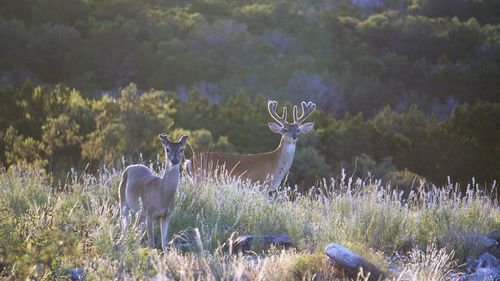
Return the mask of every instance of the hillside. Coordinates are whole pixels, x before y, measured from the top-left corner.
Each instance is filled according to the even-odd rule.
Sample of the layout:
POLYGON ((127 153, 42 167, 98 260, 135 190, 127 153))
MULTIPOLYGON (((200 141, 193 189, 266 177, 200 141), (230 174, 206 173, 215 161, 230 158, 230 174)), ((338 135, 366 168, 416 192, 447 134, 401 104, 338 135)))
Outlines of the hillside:
POLYGON ((321 280, 342 279, 342 274, 325 261, 324 247, 330 243, 339 243, 351 249, 382 269, 392 273, 395 281, 399 271, 399 280, 441 280, 461 274, 465 269, 459 266, 467 257, 475 258, 485 250, 479 240, 464 240, 454 234, 485 233, 500 229, 500 216, 498 202, 485 195, 478 193, 475 186, 470 186, 466 194, 459 194, 453 182, 441 189, 425 191, 421 187, 406 200, 378 182, 367 182, 346 177, 337 182, 315 190, 306 195, 295 194, 295 200, 288 200, 289 191, 277 192, 272 200, 256 186, 223 178, 212 180, 202 186, 194 186, 182 181, 177 198, 177 205, 171 220, 171 239, 175 239, 168 254, 162 255, 159 250, 146 248, 144 230, 130 226, 125 244, 119 244, 120 225, 117 189, 120 171, 103 171, 97 177, 74 171, 56 192, 51 185, 51 179, 39 170, 28 167, 17 167, 0 173, 0 217, 0 277, 14 280, 30 278, 41 280, 66 278, 72 274, 80 274, 87 280, 112 280, 121 276, 128 279, 171 278, 178 280, 321 280), (261 244, 252 245, 251 252, 244 255, 232 255, 227 248, 228 238, 244 234, 288 234, 292 240, 292 248, 283 251, 278 248, 265 251, 261 244), (198 228, 200 241, 190 239, 182 232, 190 228, 198 228))
POLYGON ((195 88, 212 102, 218 102, 242 90, 254 96, 260 92, 272 98, 296 102, 306 99, 315 100, 323 110, 342 116, 346 111, 356 115, 360 111, 371 118, 387 105, 402 112, 415 103, 427 113, 436 113, 440 118, 449 116, 454 104, 479 100, 499 102, 500 52, 500 6, 497 1, 387 0, 363 1, 333 0, 311 1, 243 1, 197 0, 188 1, 130 0, 20 0, 2 2, 0 9, 0 55, 3 59, 0 68, 2 85, 23 82, 30 77, 36 83, 51 84, 62 83, 82 91, 85 96, 99 96, 104 92, 115 92, 132 82, 137 84, 139 89, 152 89, 175 91, 182 100, 195 88))

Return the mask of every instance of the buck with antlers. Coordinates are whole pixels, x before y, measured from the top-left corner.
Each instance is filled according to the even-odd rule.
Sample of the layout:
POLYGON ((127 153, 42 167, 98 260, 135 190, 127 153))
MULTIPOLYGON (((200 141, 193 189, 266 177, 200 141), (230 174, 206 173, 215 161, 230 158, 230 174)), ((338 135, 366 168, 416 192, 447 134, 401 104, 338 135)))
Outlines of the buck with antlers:
POLYGON ((122 179, 119 186, 119 198, 121 210, 122 226, 122 237, 125 237, 129 209, 145 213, 141 215, 145 217, 147 230, 148 244, 151 248, 154 248, 154 238, 153 234, 154 226, 154 221, 157 217, 161 219, 161 238, 162 248, 165 249, 168 243, 168 231, 170 218, 175 206, 175 198, 180 176, 180 164, 183 159, 183 154, 188 136, 183 134, 177 142, 170 141, 166 134, 160 134, 159 138, 165 150, 166 156, 166 164, 164 173, 162 177, 157 176, 152 170, 143 165, 131 165, 126 168, 122 175, 122 179))
POLYGON ((231 176, 247 179, 255 183, 259 183, 272 189, 276 189, 281 183, 281 182, 290 168, 294 157, 297 139, 300 134, 307 133, 313 129, 314 123, 310 122, 302 124, 304 120, 312 114, 316 107, 315 103, 309 102, 301 102, 302 113, 300 117, 298 115, 298 108, 295 104, 293 108, 293 123, 287 122, 287 108, 283 106, 283 113, 281 117, 277 112, 277 101, 268 101, 268 110, 271 116, 277 123, 273 122, 267 123, 271 131, 282 135, 279 146, 274 150, 270 152, 246 155, 241 155, 216 152, 207 152, 196 155, 191 159, 186 162, 186 169, 191 177, 196 180, 210 175, 214 175, 222 167, 229 172, 231 176))

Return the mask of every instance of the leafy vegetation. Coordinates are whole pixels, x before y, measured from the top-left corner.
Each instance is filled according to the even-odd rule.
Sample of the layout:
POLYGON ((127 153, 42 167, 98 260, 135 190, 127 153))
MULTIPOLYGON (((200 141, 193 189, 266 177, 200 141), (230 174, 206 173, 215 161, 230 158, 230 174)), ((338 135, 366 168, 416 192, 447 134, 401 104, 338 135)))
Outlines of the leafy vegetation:
MULTIPOLYGON (((193 152, 207 150, 230 151, 242 153, 254 153, 272 150, 278 145, 278 138, 265 126, 270 119, 266 109, 267 99, 260 95, 253 99, 248 94, 241 92, 219 103, 211 103, 197 92, 192 93, 182 102, 175 93, 155 90, 140 92, 133 83, 123 89, 118 97, 106 95, 99 99, 84 98, 79 91, 60 85, 54 87, 33 85, 28 82, 20 87, 4 87, 0 92, 5 110, 0 121, 1 161, 8 166, 18 163, 33 163, 63 179, 71 167, 94 172, 102 166, 118 168, 122 166, 123 161, 132 162, 156 161, 160 152, 156 140, 158 132, 169 132, 175 137, 183 133, 191 133, 190 145, 192 149, 185 154, 190 158, 193 152)), ((484 185, 499 178, 500 164, 500 133, 496 128, 500 127, 500 107, 498 103, 478 102, 473 105, 464 104, 456 107, 449 118, 440 122, 434 117, 427 117, 414 106, 401 114, 387 107, 371 119, 365 119, 362 114, 353 115, 347 114, 339 119, 323 111, 315 112, 311 118, 316 124, 316 131, 312 134, 303 136, 300 140, 289 178, 290 183, 299 185, 304 190, 324 178, 337 178, 341 168, 356 172, 353 176, 364 178, 370 175, 408 187, 416 180, 424 178, 435 183, 447 184, 447 177, 462 183, 470 182, 473 178, 484 185)))
MULTIPOLYGON (((343 176, 339 181, 303 195, 297 194, 293 200, 288 199, 290 190, 277 192, 273 201, 256 186, 224 178, 212 179, 202 186, 194 186, 182 180, 177 197, 177 205, 171 220, 171 238, 188 227, 199 228, 203 250, 198 253, 181 253, 172 249, 164 256, 158 250, 145 248, 145 230, 130 225, 125 243, 118 243, 121 230, 117 192, 120 170, 106 170, 95 176, 73 172, 57 192, 53 187, 53 179, 42 170, 28 166, 15 166, 0 173, 0 217, 0 265, 1 277, 15 279, 50 279, 68 275, 68 268, 82 268, 87 279, 145 278, 160 274, 180 280, 227 280, 235 278, 249 278, 253 280, 312 280, 316 278, 330 278, 339 274, 325 262, 323 248, 333 242, 345 245, 381 268, 387 269, 390 255, 406 241, 413 240, 430 247, 425 253, 418 249, 399 265, 405 275, 421 277, 413 280, 426 280, 430 276, 444 276, 456 269, 452 266, 465 257, 457 255, 452 259, 452 248, 438 251, 432 247, 435 238, 449 233, 466 232, 488 232, 500 227, 498 202, 476 191, 477 186, 470 186, 467 193, 459 196, 458 186, 451 183, 441 189, 424 190, 423 185, 404 202, 400 196, 378 182, 366 182, 343 176), (287 233, 292 237, 294 250, 282 251, 277 249, 248 256, 232 255, 224 251, 224 244, 233 232, 254 234, 287 233)), ((157 169, 159 165, 152 163, 153 168, 157 169)))
POLYGON ((216 1, 198 0, 189 1, 125 0, 87 1, 79 0, 68 3, 62 0, 21 0, 14 3, 2 2, 0 9, 0 56, 4 59, 0 65, 0 72, 5 82, 23 81, 28 77, 37 83, 61 83, 82 90, 85 96, 97 96, 104 91, 114 91, 133 82, 141 89, 158 89, 174 91, 183 96, 195 87, 213 101, 230 96, 241 89, 253 96, 263 92, 277 99, 289 99, 294 102, 304 99, 320 100, 322 109, 340 115, 345 111, 355 114, 361 111, 367 116, 373 116, 386 105, 403 110, 415 103, 424 108, 439 107, 439 113, 450 111, 449 103, 469 102, 478 99, 498 102, 498 83, 500 55, 499 16, 500 6, 495 0, 473 1, 404 0, 266 1, 216 1))
POLYGON ((333 241, 347 246, 382 268, 388 268, 387 258, 408 239, 429 246, 426 251, 415 249, 399 266, 403 273, 401 278, 426 280, 448 276, 465 256, 463 245, 447 250, 432 247, 435 237, 460 232, 486 232, 500 228, 497 181, 500 177, 500 4, 495 0, 313 0, 226 1, 222 0, 20 0, 0 2, 0 166, 0 225, 0 279, 61 279, 69 268, 83 268, 88 279, 145 278, 159 274, 177 279, 321 280, 337 276, 323 258, 323 247, 333 241), (226 179, 213 179, 200 188, 182 181, 171 230, 174 235, 191 226, 200 229, 203 252, 189 255, 172 250, 164 255, 144 247, 142 229, 131 227, 124 245, 117 245, 119 225, 116 187, 120 171, 129 163, 144 163, 159 169, 160 152, 156 140, 161 131, 174 136, 189 132, 191 149, 186 155, 208 150, 254 153, 275 149, 279 139, 265 126, 270 120, 266 108, 268 98, 289 106, 304 100, 316 102, 318 109, 310 119, 315 122, 315 132, 300 138, 292 167, 283 188, 272 201, 255 186, 226 179), (289 233, 294 241, 294 250, 257 253, 254 257, 234 256, 225 253, 222 246, 234 231, 241 233, 289 233))
POLYGON ((317 134, 301 139, 289 180, 302 186, 314 185, 321 177, 338 177, 334 172, 346 168, 365 178, 369 172, 388 181, 396 171, 402 183, 413 179, 401 179, 402 175, 421 176, 432 182, 444 184, 449 176, 465 185, 474 177, 477 182, 488 183, 499 178, 500 164, 498 141, 500 56, 500 6, 493 0, 475 1, 467 0, 452 4, 438 0, 233 1, 81 0, 69 2, 62 0, 15 0, 0 3, 0 148, 0 161, 6 166, 21 161, 33 163, 63 177, 71 167, 82 168, 90 164, 89 171, 94 171, 103 164, 117 166, 124 157, 138 162, 156 158, 154 136, 162 131, 191 132, 193 150, 211 149, 247 153, 267 151, 275 147, 278 142, 265 126, 268 121, 265 104, 268 98, 292 104, 309 99, 317 103, 321 111, 314 116, 317 134))

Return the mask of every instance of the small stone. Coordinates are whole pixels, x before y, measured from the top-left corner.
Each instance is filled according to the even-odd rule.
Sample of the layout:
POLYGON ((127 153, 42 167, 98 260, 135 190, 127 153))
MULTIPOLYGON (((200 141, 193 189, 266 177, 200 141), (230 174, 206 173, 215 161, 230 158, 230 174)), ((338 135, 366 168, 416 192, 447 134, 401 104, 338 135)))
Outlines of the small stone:
POLYGON ((226 245, 226 251, 230 251, 228 250, 231 249, 232 253, 236 253, 250 251, 253 242, 262 242, 265 248, 268 248, 272 246, 286 248, 284 249, 292 247, 292 242, 291 238, 287 235, 283 234, 274 234, 254 235, 250 235, 241 235, 234 239, 230 238, 227 243, 230 247, 226 245))
POLYGON ((74 281, 79 280, 77 281, 84 280, 83 276, 84 272, 85 271, 81 268, 73 268, 68 270, 70 280, 74 281))
POLYGON ((474 272, 476 269, 480 267, 480 261, 476 259, 468 258, 466 258, 466 269, 468 273, 474 272))
POLYGON ((497 266, 497 258, 492 255, 488 253, 483 253, 483 254, 479 256, 477 260, 479 261, 479 267, 485 268, 489 267, 493 267, 497 266))
POLYGON ((338 268, 344 272, 347 276, 356 280, 361 267, 365 276, 370 272, 370 276, 368 280, 379 280, 385 278, 387 274, 382 271, 368 261, 362 257, 354 253, 348 249, 338 244, 329 244, 325 249, 325 253, 330 259, 334 266, 338 268))
POLYGON ((471 281, 495 281, 500 279, 500 269, 496 268, 479 268, 475 273, 468 276, 468 280, 471 281))
POLYGON ((498 230, 496 230, 491 232, 486 236, 489 238, 495 240, 500 243, 500 229, 498 230))
POLYGON ((189 227, 185 229, 179 234, 174 236, 173 240, 168 244, 178 251, 183 252, 193 252, 200 253, 203 251, 203 247, 199 230, 196 228, 189 227))

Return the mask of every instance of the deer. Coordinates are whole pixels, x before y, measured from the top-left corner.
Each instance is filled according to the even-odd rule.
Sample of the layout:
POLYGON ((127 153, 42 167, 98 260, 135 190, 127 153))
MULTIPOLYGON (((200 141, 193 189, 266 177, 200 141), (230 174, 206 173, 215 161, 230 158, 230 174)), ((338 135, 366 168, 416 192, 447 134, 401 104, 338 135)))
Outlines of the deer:
POLYGON ((154 248, 154 221, 158 218, 160 218, 161 241, 162 249, 166 251, 168 243, 168 233, 170 218, 175 207, 175 199, 180 177, 180 167, 183 160, 186 142, 189 137, 188 135, 181 135, 177 142, 171 141, 165 133, 161 133, 159 138, 164 148, 166 156, 165 170, 162 177, 157 175, 149 168, 143 165, 136 164, 128 166, 122 174, 122 178, 119 187, 119 192, 120 214, 122 221, 122 238, 125 237, 126 229, 128 222, 128 215, 130 209, 141 213, 141 221, 145 218, 148 243, 149 248, 154 248))
POLYGON ((276 190, 280 185, 283 179, 288 172, 292 164, 299 135, 308 133, 315 127, 313 122, 303 123, 314 111, 316 107, 315 103, 302 101, 301 104, 302 113, 298 117, 298 108, 295 104, 293 107, 293 123, 287 122, 287 107, 283 106, 283 114, 280 116, 277 111, 278 102, 269 100, 268 103, 268 111, 271 116, 276 122, 269 122, 268 127, 273 132, 282 135, 279 145, 275 150, 263 153, 242 155, 218 152, 203 152, 195 155, 190 159, 185 161, 185 168, 193 183, 205 178, 209 175, 213 175, 222 170, 228 171, 230 176, 248 180, 253 183, 259 183, 271 190, 276 190))

